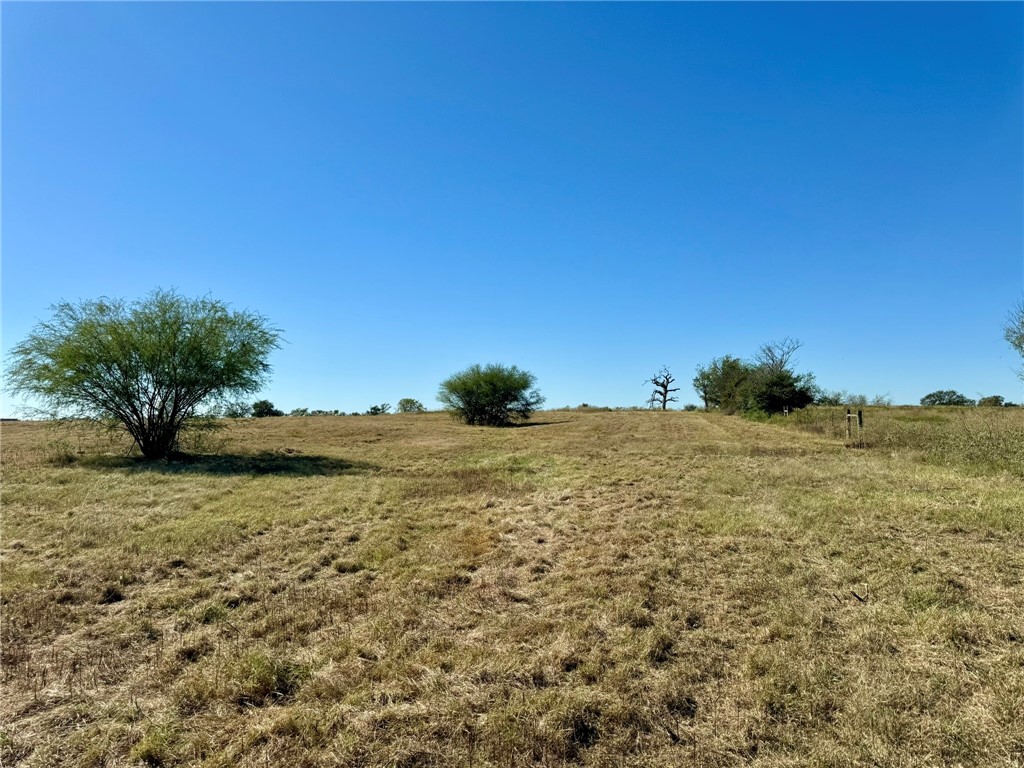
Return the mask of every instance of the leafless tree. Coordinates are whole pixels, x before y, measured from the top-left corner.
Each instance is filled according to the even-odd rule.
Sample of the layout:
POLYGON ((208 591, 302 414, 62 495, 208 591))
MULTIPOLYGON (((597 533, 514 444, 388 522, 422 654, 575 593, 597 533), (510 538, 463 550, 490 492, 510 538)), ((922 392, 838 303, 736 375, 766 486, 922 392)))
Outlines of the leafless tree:
POLYGON ((789 365, 797 351, 801 346, 800 341, 789 336, 779 341, 773 341, 762 345, 756 357, 756 361, 760 369, 769 374, 776 374, 789 369, 789 365))
MULTIPOLYGON (((1024 359, 1024 299, 1012 308, 1004 327, 1004 338, 1024 359)), ((1024 367, 1017 371, 1019 377, 1024 381, 1024 367)))
POLYGON ((679 391, 679 388, 671 388, 671 384, 676 380, 669 371, 667 367, 663 366, 654 376, 643 382, 653 384, 655 388, 648 401, 648 407, 653 409, 659 406, 662 410, 666 410, 668 403, 678 401, 678 397, 670 396, 671 393, 679 391))

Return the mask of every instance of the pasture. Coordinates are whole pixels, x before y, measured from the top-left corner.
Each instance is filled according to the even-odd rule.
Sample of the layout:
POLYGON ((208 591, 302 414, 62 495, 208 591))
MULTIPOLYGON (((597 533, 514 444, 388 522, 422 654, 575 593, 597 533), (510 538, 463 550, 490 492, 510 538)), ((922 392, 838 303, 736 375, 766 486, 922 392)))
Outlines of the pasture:
MULTIPOLYGON (((1024 766, 1024 473, 1015 450, 1024 415, 1008 409, 990 416, 1009 448, 986 452, 990 439, 964 440, 985 455, 877 438, 866 449, 849 448, 824 422, 765 424, 705 413, 549 411, 519 429, 465 427, 442 415, 252 419, 234 422, 207 454, 184 462, 143 464, 90 435, 57 435, 41 423, 4 424, 2 434, 2 764, 29 766, 716 766, 1024 766)), ((948 423, 933 434, 974 434, 951 414, 894 409, 887 418, 906 432, 948 423)))

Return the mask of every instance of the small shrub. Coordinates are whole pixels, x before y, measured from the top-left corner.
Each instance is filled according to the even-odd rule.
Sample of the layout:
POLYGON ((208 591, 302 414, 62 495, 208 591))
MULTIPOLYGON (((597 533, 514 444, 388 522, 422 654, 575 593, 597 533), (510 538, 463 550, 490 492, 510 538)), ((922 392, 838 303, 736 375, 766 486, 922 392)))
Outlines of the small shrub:
POLYGON ((441 385, 437 398, 455 417, 470 425, 491 426, 506 426, 516 421, 527 420, 545 400, 535 387, 535 376, 514 366, 491 364, 486 366, 474 365, 449 377, 441 385))

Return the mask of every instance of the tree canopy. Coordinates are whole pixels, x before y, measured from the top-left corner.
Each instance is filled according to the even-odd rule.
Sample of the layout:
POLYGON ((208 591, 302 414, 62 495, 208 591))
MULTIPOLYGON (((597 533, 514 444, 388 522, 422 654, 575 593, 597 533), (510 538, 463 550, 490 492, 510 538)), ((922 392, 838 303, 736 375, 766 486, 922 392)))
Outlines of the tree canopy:
POLYGON ((921 398, 920 403, 923 406, 971 406, 975 405, 975 401, 954 390, 940 390, 928 394, 921 398))
POLYGON ((749 380, 745 396, 745 410, 754 410, 766 413, 781 413, 786 409, 803 408, 813 403, 815 391, 812 378, 807 374, 796 374, 788 369, 784 368, 779 370, 763 369, 755 369, 749 380))
POLYGON ((12 349, 8 374, 10 390, 42 402, 49 416, 92 419, 118 426, 129 434, 147 459, 165 458, 177 449, 180 432, 205 411, 261 389, 270 374, 269 353, 279 345, 280 333, 261 315, 248 311, 230 311, 225 303, 209 298, 188 299, 171 290, 158 290, 135 302, 104 298, 77 303, 63 302, 52 307, 52 318, 37 324, 26 339, 12 349))
POLYGON ((257 418, 274 417, 284 416, 284 412, 276 408, 272 402, 264 398, 253 403, 251 412, 253 417, 257 418))
POLYGON ((993 395, 980 398, 977 403, 978 406, 987 407, 1003 407, 1007 405, 1004 397, 1000 395, 993 395))
POLYGON ((751 367, 741 359, 728 355, 711 360, 708 365, 698 367, 693 383, 694 388, 702 398, 705 408, 718 408, 730 414, 741 409, 743 387, 749 376, 751 367))
POLYGON ((483 367, 476 364, 451 376, 441 384, 437 398, 455 417, 471 425, 494 426, 505 426, 517 421, 528 419, 545 400, 536 388, 534 375, 517 367, 492 364, 483 367))
POLYGON ((221 415, 226 418, 234 418, 236 419, 249 417, 253 415, 253 406, 245 401, 239 400, 231 401, 224 404, 221 415))
POLYGON ((786 409, 801 408, 813 403, 817 390, 811 373, 798 374, 792 370, 793 356, 800 347, 800 341, 788 337, 779 342, 770 342, 761 346, 755 360, 750 362, 728 355, 714 359, 706 365, 698 367, 693 382, 694 389, 700 394, 706 408, 716 408, 726 413, 747 412, 781 413, 786 409))
POLYGON ((397 404, 397 412, 402 414, 417 413, 422 413, 426 410, 422 403, 416 399, 412 398, 401 398, 397 404))

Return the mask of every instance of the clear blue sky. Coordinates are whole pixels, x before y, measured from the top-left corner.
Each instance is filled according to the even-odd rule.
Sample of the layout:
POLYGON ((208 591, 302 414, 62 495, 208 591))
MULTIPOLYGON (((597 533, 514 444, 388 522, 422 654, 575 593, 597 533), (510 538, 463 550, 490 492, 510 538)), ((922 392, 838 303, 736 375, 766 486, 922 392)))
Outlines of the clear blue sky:
POLYGON ((698 400, 688 385, 696 365, 721 354, 751 355, 762 341, 791 335, 803 341, 798 368, 815 372, 821 385, 913 403, 935 388, 1024 399, 1000 325, 1024 290, 1024 4, 408 4, 4 3, 2 9, 2 347, 9 350, 59 299, 142 296, 157 285, 217 297, 263 313, 286 333, 266 395, 280 407, 360 409, 413 396, 432 407, 439 380, 474 361, 514 363, 535 373, 549 404, 642 404, 645 378, 666 363, 684 383, 681 403, 698 400))

